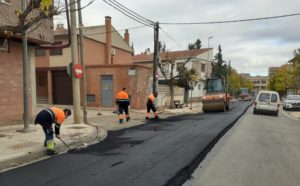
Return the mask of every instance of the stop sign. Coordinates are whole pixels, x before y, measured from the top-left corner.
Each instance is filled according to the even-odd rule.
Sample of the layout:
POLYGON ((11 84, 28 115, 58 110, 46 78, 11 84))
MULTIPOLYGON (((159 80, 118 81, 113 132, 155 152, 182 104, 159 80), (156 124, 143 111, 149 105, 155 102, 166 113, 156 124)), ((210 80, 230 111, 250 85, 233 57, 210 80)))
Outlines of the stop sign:
POLYGON ((83 67, 79 64, 75 64, 77 65, 74 65, 73 69, 74 77, 80 79, 83 75, 83 67))

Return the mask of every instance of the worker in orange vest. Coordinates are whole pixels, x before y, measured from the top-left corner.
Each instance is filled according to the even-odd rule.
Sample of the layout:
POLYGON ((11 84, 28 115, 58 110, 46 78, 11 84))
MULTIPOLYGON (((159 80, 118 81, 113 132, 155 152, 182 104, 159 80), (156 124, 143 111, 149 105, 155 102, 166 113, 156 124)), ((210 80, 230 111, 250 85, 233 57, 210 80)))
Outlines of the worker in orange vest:
POLYGON ((53 137, 53 130, 52 125, 54 122, 55 126, 55 134, 57 138, 59 138, 60 130, 61 125, 66 118, 71 115, 71 110, 66 108, 65 110, 56 107, 52 107, 43 110, 38 113, 35 119, 35 124, 40 124, 42 127, 45 134, 45 137, 44 146, 47 147, 47 151, 48 155, 52 155, 56 154, 55 149, 54 150, 55 145, 53 137))
POLYGON ((129 121, 130 119, 129 113, 129 109, 130 103, 128 94, 125 92, 126 88, 123 88, 122 91, 120 91, 117 95, 116 99, 116 103, 118 106, 118 116, 120 125, 122 122, 123 124, 123 111, 125 112, 126 116, 126 121, 129 121))
POLYGON ((157 92, 153 92, 153 93, 149 95, 146 106, 147 106, 146 120, 147 119, 149 119, 150 115, 150 110, 152 110, 154 114, 155 119, 159 119, 157 109, 156 111, 155 103, 155 99, 157 96, 158 95, 157 92))

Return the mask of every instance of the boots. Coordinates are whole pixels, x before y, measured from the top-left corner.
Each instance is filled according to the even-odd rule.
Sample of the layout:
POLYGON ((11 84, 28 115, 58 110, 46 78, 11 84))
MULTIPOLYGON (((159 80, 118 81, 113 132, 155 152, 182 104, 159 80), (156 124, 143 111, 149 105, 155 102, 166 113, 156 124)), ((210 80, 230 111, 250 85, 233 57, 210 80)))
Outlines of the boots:
POLYGON ((130 119, 130 117, 127 117, 126 119, 127 123, 130 119))
POLYGON ((123 123, 123 119, 119 119, 119 124, 122 124, 123 123))

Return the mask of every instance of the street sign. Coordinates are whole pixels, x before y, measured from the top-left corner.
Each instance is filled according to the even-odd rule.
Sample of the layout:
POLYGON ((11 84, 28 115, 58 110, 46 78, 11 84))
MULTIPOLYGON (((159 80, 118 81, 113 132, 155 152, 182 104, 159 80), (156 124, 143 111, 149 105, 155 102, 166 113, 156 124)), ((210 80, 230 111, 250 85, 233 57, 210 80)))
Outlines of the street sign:
POLYGON ((83 67, 79 64, 75 64, 73 68, 74 77, 78 79, 80 79, 83 75, 83 67))

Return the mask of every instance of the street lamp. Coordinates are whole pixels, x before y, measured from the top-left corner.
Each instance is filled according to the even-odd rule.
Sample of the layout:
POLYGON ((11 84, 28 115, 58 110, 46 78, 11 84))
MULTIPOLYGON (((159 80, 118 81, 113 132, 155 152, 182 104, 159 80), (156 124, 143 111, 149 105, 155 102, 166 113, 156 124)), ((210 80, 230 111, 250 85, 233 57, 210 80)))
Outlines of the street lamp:
MULTIPOLYGON (((209 38, 208 36, 208 50, 209 48, 209 43, 210 39, 214 38, 212 37, 214 36, 210 36, 209 38)), ((210 50, 208 52, 208 60, 211 60, 209 58, 210 50)))

